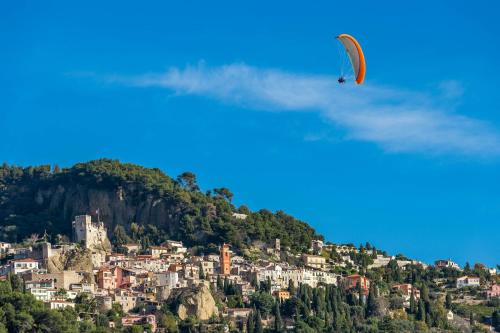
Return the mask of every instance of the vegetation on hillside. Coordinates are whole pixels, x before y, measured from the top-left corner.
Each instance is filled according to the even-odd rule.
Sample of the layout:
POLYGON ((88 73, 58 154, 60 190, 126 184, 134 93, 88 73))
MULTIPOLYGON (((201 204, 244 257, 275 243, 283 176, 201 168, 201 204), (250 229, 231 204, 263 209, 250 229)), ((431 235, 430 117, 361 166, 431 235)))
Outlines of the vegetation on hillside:
MULTIPOLYGON (((61 212, 67 207, 50 207, 51 200, 39 200, 44 196, 54 197, 69 189, 83 190, 84 194, 73 200, 83 200, 90 191, 102 191, 112 194, 123 191, 134 209, 140 209, 147 200, 161 201, 168 207, 170 214, 161 217, 163 223, 153 224, 146 218, 134 221, 119 221, 113 226, 108 225, 110 234, 114 234, 113 241, 119 245, 129 241, 136 241, 150 245, 158 244, 169 238, 181 240, 190 246, 198 246, 199 251, 207 251, 223 242, 231 243, 236 249, 246 248, 256 241, 270 243, 276 238, 280 238, 283 247, 289 247, 294 251, 300 251, 308 248, 312 239, 321 238, 310 226, 281 211, 274 213, 264 209, 252 213, 246 206, 236 207, 232 204, 233 195, 228 188, 218 188, 202 192, 197 185, 196 176, 190 172, 185 172, 174 179, 155 168, 147 168, 136 165, 108 159, 102 159, 83 163, 79 163, 69 168, 51 167, 47 165, 26 167, 12 166, 5 164, 0 167, 0 240, 13 242, 20 241, 34 233, 43 234, 46 229, 54 240, 57 233, 71 235, 71 221, 61 212), (249 215, 245 220, 234 218, 233 212, 243 213, 249 215)), ((103 210, 107 207, 90 207, 103 210)), ((105 215, 102 220, 107 223, 105 215)))

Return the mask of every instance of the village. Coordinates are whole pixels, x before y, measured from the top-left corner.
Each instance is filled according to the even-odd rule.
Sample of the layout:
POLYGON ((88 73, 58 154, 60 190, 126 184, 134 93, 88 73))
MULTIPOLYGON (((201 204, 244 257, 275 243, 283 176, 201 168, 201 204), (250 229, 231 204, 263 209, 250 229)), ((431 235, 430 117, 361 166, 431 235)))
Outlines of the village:
MULTIPOLYGON (((201 322, 221 317, 232 323, 233 327, 242 327, 253 309, 249 307, 233 307, 217 305, 211 293, 230 284, 248 305, 248 298, 264 284, 269 292, 280 303, 290 298, 290 289, 305 285, 315 288, 331 285, 357 292, 359 298, 366 298, 370 289, 370 279, 365 276, 366 271, 355 263, 352 257, 361 251, 352 245, 340 245, 326 244, 320 240, 313 240, 307 253, 293 254, 281 247, 279 239, 262 247, 264 258, 248 258, 233 251, 230 244, 220 244, 218 253, 196 255, 180 241, 169 240, 160 245, 143 248, 138 244, 125 244, 126 253, 113 253, 103 221, 94 221, 91 215, 75 216, 72 223, 73 241, 66 244, 52 245, 46 237, 38 239, 31 246, 25 247, 4 242, 0 243, 0 254, 4 263, 0 268, 0 279, 4 280, 14 275, 22 279, 25 290, 51 309, 75 308, 75 303, 84 296, 98 304, 97 308, 108 310, 118 306, 124 314, 120 321, 123 327, 135 325, 149 325, 152 332, 165 330, 158 327, 157 312, 165 301, 183 295, 189 290, 188 302, 183 301, 176 310, 180 320, 192 316, 201 322), (293 260, 281 260, 284 254, 293 260)), ((480 298, 491 299, 500 297, 500 285, 493 283, 485 283, 477 276, 458 276, 454 282, 453 290, 477 288, 480 298)), ((425 270, 429 267, 422 262, 381 254, 374 249, 361 250, 372 259, 367 269, 377 269, 392 264, 403 270, 410 264, 425 270)), ((420 299, 420 290, 409 283, 390 285, 404 300, 403 307, 408 308, 411 302, 420 299)), ((436 260, 433 268, 463 271, 457 264, 450 260, 436 260)), ((490 276, 497 276, 496 268, 484 268, 490 276)), ((234 218, 245 219, 245 214, 234 213, 234 218)), ((453 320, 454 314, 450 309, 447 314, 448 320, 453 320)), ((289 329, 293 329, 293 320, 285 325, 289 329)), ((437 281, 442 283, 445 291, 446 281, 437 281)), ((110 327, 116 324, 110 321, 110 327)))

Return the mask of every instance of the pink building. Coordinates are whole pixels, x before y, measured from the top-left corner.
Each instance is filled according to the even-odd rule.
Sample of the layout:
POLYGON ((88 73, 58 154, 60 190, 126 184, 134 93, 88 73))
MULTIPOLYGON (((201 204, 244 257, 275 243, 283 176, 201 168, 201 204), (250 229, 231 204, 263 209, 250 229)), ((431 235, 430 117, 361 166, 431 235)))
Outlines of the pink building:
POLYGON ((410 297, 413 292, 415 297, 417 299, 421 298, 420 297, 420 290, 416 289, 418 288, 412 288, 414 287, 410 284, 397 284, 397 285, 392 286, 393 290, 398 290, 402 292, 403 296, 410 297))
POLYGON ((108 290, 112 289, 121 288, 123 281, 123 269, 120 267, 101 267, 98 272, 97 277, 98 283, 98 287, 102 289, 108 289, 108 290))
POLYGON ((499 297, 500 297, 500 285, 496 284, 493 284, 490 289, 486 291, 486 295, 488 299, 499 297))

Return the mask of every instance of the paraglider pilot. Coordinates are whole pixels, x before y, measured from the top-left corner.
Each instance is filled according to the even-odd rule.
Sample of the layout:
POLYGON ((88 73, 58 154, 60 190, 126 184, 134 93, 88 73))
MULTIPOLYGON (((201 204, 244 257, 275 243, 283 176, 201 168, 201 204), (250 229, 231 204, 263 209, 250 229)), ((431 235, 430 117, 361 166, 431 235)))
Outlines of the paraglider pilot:
POLYGON ((345 77, 344 76, 340 76, 338 79, 338 83, 341 84, 345 83, 346 81, 345 77))

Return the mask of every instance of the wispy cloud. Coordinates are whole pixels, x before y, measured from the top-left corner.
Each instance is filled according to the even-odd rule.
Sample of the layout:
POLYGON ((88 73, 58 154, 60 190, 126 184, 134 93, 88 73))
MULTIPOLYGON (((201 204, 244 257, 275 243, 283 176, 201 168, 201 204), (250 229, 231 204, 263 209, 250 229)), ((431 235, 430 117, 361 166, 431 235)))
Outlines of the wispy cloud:
POLYGON ((132 77, 113 77, 108 79, 113 82, 145 87, 162 87, 180 94, 190 94, 210 97, 228 103, 232 103, 261 110, 274 111, 286 111, 317 112, 327 121, 344 128, 348 139, 374 142, 387 151, 396 152, 413 152, 437 154, 452 154, 488 157, 500 155, 500 133, 486 122, 455 114, 435 100, 457 98, 463 94, 463 89, 455 80, 441 84, 441 94, 436 95, 368 84, 359 86, 349 85, 339 85, 334 77, 317 75, 298 74, 272 69, 261 69, 243 64, 234 64, 211 68, 201 64, 180 69, 175 67, 162 74, 150 74, 132 77))

